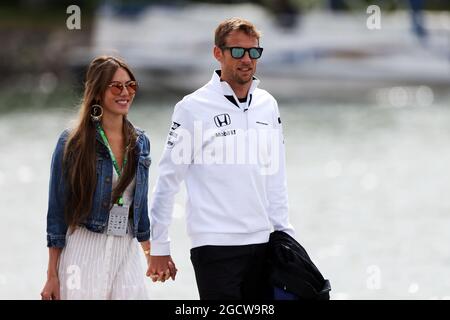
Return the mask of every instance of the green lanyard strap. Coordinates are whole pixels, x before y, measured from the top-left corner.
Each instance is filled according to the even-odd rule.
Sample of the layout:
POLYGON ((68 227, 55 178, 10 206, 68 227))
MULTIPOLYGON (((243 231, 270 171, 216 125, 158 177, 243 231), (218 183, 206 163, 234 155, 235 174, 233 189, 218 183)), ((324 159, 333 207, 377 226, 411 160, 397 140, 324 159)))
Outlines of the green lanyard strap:
MULTIPOLYGON (((121 172, 116 159, 108 141, 107 137, 100 123, 97 123, 97 130, 101 136, 103 141, 109 152, 115 170, 119 178, 120 178, 121 174, 121 172)), ((121 206, 124 204, 122 194, 118 199, 117 203, 121 206)), ((125 155, 122 167, 122 169, 124 168, 127 162, 127 154, 125 151, 125 155)))

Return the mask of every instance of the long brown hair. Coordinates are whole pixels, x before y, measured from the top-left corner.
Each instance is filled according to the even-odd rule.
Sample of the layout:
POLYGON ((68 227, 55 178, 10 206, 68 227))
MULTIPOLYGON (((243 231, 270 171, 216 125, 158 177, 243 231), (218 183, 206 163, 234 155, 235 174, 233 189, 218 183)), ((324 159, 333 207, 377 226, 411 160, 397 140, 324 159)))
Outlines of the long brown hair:
MULTIPOLYGON (((63 168, 66 181, 65 219, 69 227, 75 227, 84 221, 89 215, 92 209, 97 180, 96 128, 91 119, 91 107, 95 104, 100 104, 105 92, 117 69, 122 68, 127 72, 132 80, 136 80, 132 72, 125 62, 115 57, 109 56, 101 56, 94 59, 90 64, 87 71, 84 89, 84 93, 75 126, 70 133, 64 151, 64 163, 63 168)), ((131 182, 135 174, 136 166, 135 148, 137 135, 133 125, 124 117, 123 131, 128 159, 118 182, 112 193, 112 203, 116 203, 119 197, 131 182)))

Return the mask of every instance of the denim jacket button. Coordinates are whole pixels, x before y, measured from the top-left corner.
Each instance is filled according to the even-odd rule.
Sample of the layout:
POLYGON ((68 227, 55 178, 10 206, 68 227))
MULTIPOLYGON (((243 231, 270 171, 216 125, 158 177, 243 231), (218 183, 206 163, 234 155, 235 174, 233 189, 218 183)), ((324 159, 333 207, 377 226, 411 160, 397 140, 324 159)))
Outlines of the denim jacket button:
POLYGON ((105 178, 105 180, 108 184, 111 180, 109 176, 105 178))
POLYGON ((102 206, 105 208, 107 208, 107 204, 108 205, 106 201, 103 201, 102 206))

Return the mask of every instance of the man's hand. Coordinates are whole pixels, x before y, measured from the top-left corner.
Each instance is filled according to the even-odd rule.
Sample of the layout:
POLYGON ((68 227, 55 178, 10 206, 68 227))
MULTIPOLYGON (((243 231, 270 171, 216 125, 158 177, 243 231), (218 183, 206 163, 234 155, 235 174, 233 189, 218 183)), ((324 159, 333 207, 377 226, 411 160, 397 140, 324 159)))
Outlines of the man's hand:
POLYGON ((159 281, 164 282, 171 277, 174 281, 177 271, 178 271, 170 255, 164 256, 156 256, 150 255, 149 259, 148 268, 146 275, 150 277, 153 282, 159 281))

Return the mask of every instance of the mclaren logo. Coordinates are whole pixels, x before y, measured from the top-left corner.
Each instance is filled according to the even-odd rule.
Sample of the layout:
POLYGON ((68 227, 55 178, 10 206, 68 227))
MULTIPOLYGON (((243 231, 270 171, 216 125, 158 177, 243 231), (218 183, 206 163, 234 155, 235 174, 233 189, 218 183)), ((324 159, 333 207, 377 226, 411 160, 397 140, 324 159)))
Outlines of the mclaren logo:
POLYGON ((171 130, 176 130, 179 126, 180 128, 180 124, 176 122, 173 122, 171 128, 171 130))
POLYGON ((214 117, 214 121, 217 127, 221 127, 232 124, 231 123, 231 120, 229 114, 221 114, 214 117))

